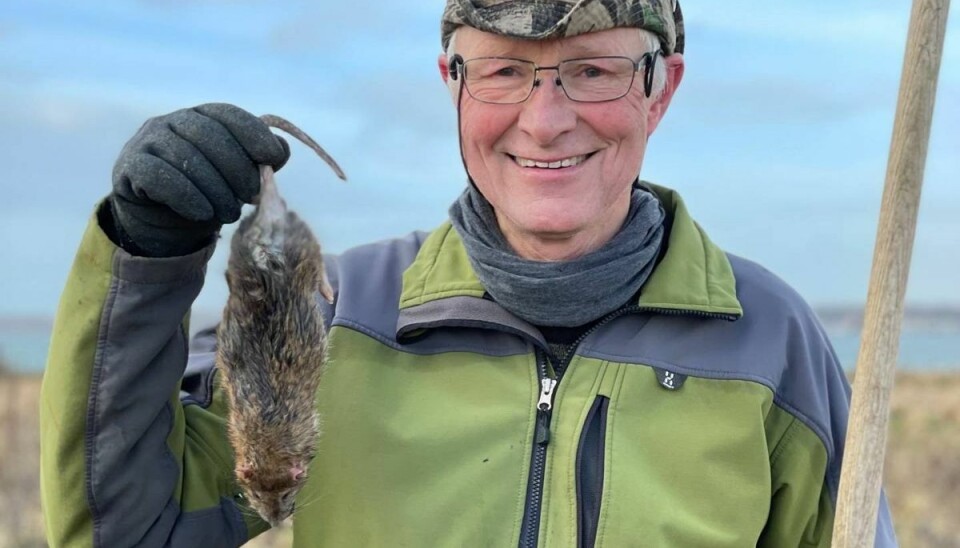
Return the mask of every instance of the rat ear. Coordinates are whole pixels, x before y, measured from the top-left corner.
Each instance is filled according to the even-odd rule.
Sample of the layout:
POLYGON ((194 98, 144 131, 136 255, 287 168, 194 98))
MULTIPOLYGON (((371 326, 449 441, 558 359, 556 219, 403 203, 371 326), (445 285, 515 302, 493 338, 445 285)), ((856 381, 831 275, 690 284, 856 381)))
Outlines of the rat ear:
POLYGON ((333 304, 334 300, 334 292, 329 282, 326 272, 325 268, 321 265, 320 272, 320 293, 329 304, 333 304))
POLYGON ((303 467, 299 465, 293 465, 290 469, 291 478, 295 481, 301 481, 305 476, 305 471, 303 467))
POLYGON ((254 474, 252 468, 248 465, 241 465, 236 468, 236 473, 239 478, 245 480, 250 480, 254 474))

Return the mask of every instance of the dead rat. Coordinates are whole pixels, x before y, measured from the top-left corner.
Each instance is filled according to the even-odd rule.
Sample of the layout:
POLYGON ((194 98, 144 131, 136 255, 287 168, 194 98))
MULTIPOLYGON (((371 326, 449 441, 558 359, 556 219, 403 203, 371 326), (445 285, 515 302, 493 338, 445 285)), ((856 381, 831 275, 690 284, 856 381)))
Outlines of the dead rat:
MULTIPOLYGON (((261 187, 254 212, 242 220, 233 237, 226 275, 229 295, 217 333, 218 343, 216 362, 228 400, 228 435, 235 454, 235 476, 251 507, 274 527, 293 513, 295 496, 305 482, 308 466, 315 453, 320 421, 316 411, 315 398, 325 358, 326 334, 316 295, 318 291, 331 303, 333 295, 325 274, 319 243, 303 220, 287 208, 278 191, 271 166, 260 166, 261 187)), ((269 126, 279 128, 310 146, 330 165, 341 179, 346 179, 336 162, 314 141, 291 123, 277 116, 266 115, 260 118, 269 126)))

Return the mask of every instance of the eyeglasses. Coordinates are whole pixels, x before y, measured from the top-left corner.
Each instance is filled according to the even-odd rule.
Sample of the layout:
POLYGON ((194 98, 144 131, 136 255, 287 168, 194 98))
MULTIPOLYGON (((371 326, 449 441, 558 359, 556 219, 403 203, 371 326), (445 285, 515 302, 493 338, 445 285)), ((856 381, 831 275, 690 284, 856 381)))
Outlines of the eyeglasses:
POLYGON ((465 60, 459 55, 454 56, 450 64, 451 78, 455 80, 461 74, 466 89, 470 96, 481 102, 496 104, 514 104, 524 102, 541 83, 538 72, 545 70, 557 71, 555 82, 571 101, 591 103, 612 101, 624 97, 631 89, 636 73, 642 68, 646 69, 643 82, 645 95, 649 98, 652 91, 654 68, 659 51, 645 53, 638 62, 628 57, 610 56, 571 59, 562 61, 556 66, 539 66, 530 61, 503 57, 482 57, 465 60))

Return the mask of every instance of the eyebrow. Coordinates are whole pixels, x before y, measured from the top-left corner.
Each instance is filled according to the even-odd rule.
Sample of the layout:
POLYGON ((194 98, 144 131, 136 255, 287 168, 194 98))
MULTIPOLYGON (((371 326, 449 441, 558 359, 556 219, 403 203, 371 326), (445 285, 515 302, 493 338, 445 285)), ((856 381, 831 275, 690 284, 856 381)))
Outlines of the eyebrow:
MULTIPOLYGON (((610 48, 593 46, 575 43, 564 47, 561 49, 563 59, 568 59, 609 55, 630 55, 626 52, 620 53, 610 51, 610 48)), ((520 49, 511 44, 497 44, 495 45, 490 45, 488 49, 484 47, 480 56, 487 57, 499 57, 521 59, 527 59, 530 55, 521 55, 520 49)))
POLYGON ((520 53, 517 48, 510 45, 498 45, 500 44, 488 47, 485 47, 481 49, 480 55, 484 57, 496 57, 517 58, 521 57, 520 53))

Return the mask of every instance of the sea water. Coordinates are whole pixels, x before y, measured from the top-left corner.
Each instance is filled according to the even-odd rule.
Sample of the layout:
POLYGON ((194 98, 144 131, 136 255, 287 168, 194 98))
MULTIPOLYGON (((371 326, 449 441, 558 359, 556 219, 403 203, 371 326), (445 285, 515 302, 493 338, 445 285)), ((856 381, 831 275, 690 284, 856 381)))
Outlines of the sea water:
MULTIPOLYGON (((929 331, 903 330, 901 337, 898 362, 901 369, 908 370, 951 370, 960 372, 960 331, 929 331)), ((35 328, 8 328, 0 332, 0 358, 17 372, 40 372, 44 368, 50 335, 49 329, 35 328)), ((851 331, 835 331, 830 333, 830 338, 839 360, 846 370, 854 368, 859 347, 859 333, 851 331)))

